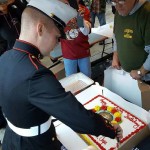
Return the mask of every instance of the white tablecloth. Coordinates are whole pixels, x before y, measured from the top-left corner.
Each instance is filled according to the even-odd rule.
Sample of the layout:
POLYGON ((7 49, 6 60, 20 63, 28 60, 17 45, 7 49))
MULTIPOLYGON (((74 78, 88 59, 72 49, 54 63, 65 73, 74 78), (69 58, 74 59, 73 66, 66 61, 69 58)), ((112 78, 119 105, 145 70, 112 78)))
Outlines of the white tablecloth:
MULTIPOLYGON (((90 100, 91 99, 99 94, 104 96, 114 102, 121 107, 125 109, 142 120, 146 123, 148 123, 147 118, 147 117, 149 113, 145 110, 140 107, 126 101, 119 96, 113 93, 104 87, 102 87, 98 85, 93 85, 87 89, 76 96, 77 100, 83 104, 90 100)), ((58 136, 58 139, 65 145, 68 150, 81 150, 87 147, 87 145, 75 132, 65 125, 63 124, 61 124, 56 127, 56 131, 58 136)))
POLYGON ((113 30, 114 22, 112 22, 107 24, 106 24, 102 26, 100 26, 96 28, 92 28, 91 33, 94 33, 104 36, 111 38, 113 37, 113 30))

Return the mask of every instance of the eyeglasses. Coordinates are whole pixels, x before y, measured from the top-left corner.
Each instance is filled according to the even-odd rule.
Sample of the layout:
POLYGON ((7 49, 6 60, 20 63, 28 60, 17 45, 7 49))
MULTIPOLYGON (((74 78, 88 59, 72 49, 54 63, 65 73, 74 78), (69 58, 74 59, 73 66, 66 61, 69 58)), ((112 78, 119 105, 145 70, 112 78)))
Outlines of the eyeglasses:
POLYGON ((111 2, 113 6, 116 6, 117 4, 124 5, 125 4, 125 0, 120 0, 117 2, 113 1, 111 2))

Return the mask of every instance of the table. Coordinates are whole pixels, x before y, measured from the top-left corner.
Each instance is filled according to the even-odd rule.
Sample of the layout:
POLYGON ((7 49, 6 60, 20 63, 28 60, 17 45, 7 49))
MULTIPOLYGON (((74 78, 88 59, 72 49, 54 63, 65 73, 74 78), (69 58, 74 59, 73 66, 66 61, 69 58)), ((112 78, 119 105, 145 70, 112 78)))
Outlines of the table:
POLYGON ((109 22, 111 23, 108 23, 102 26, 100 26, 96 28, 92 28, 92 29, 91 33, 95 33, 106 37, 111 38, 113 37, 113 30, 114 22, 109 22))
MULTIPOLYGON (((104 96, 109 99, 110 99, 115 102, 115 103, 121 107, 122 107, 128 111, 129 111, 136 116, 142 120, 146 123, 150 123, 149 122, 147 118, 149 114, 147 111, 138 106, 133 104, 126 101, 122 98, 114 93, 110 91, 106 88, 98 85, 98 84, 91 86, 82 92, 76 95, 77 100, 83 104, 87 102, 88 100, 93 98, 95 96, 99 94, 103 95, 104 96), (137 115, 137 112, 141 112, 139 113, 137 115), (103 89, 103 93, 102 91, 103 89)), ((59 140, 65 145, 68 150, 81 150, 87 147, 87 144, 71 129, 62 123, 60 123, 56 128, 57 135, 59 140)))
MULTIPOLYGON (((113 47, 113 40, 112 36, 113 38, 113 28, 114 24, 115 23, 111 22, 107 24, 106 25, 100 26, 97 28, 92 28, 92 32, 91 30, 92 34, 95 34, 93 33, 101 35, 105 38, 101 41, 103 41, 103 48, 101 56, 102 59, 104 53, 105 54, 109 54, 105 52, 105 46, 108 44, 112 44, 113 47), (105 42, 106 38, 107 40, 108 38, 112 38, 112 40, 112 42, 106 43, 105 42)), ((100 41, 95 41, 97 42, 93 43, 94 44, 90 46, 92 46, 98 42, 100 41)))

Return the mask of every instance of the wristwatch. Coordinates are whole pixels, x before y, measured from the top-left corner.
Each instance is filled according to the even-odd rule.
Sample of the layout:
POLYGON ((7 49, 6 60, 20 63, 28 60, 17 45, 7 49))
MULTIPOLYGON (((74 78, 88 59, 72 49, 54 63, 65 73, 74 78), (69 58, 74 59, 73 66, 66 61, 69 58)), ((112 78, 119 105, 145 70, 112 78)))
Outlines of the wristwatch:
POLYGON ((140 70, 139 71, 138 69, 137 74, 142 77, 142 74, 140 70))

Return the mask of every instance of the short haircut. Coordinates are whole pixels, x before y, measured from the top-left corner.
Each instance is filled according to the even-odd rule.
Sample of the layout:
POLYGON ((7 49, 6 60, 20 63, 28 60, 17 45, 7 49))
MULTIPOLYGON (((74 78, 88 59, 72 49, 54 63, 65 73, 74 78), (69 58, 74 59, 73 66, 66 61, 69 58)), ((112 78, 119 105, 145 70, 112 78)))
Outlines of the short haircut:
POLYGON ((25 30, 30 28, 32 24, 33 25, 36 25, 37 22, 40 22, 44 24, 45 26, 51 28, 49 27, 54 25, 54 24, 51 18, 45 15, 44 13, 37 9, 33 7, 29 7, 31 6, 28 7, 23 11, 21 21, 21 30, 25 30))

